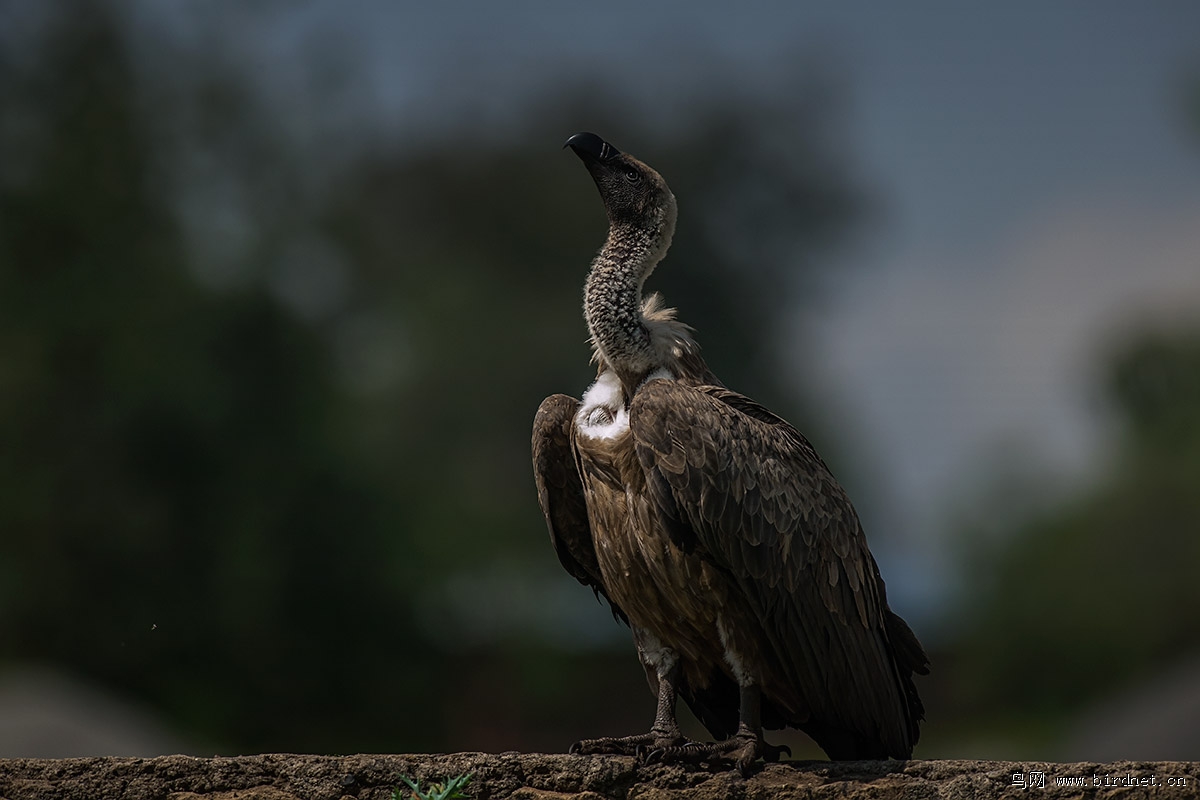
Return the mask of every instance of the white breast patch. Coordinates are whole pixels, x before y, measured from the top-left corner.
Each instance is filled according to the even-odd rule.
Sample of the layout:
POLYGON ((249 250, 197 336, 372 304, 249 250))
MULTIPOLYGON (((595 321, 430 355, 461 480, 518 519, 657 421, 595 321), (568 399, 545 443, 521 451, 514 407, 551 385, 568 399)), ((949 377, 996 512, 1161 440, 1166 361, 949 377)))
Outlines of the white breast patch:
POLYGON ((605 371, 584 393, 580 409, 575 418, 575 424, 580 433, 590 438, 615 439, 628 431, 629 427, 628 411, 623 403, 620 381, 614 373, 605 371))
MULTIPOLYGON (((590 438, 614 439, 629 431, 629 421, 628 410, 623 401, 621 384, 615 373, 607 371, 600 375, 584 394, 580 409, 575 418, 575 424, 579 431, 590 438)), ((670 371, 664 368, 659 368, 646 377, 642 384, 655 379, 675 379, 670 371)))

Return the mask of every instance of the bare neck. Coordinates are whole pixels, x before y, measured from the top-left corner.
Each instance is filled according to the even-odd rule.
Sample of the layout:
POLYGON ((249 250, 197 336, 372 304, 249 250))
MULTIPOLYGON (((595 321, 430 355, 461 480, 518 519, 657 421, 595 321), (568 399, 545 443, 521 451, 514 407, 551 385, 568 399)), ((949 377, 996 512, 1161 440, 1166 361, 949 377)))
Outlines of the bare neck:
POLYGON ((645 376, 661 366, 642 311, 642 284, 666 252, 674 226, 673 214, 657 229, 643 228, 630 224, 613 223, 605 244, 594 260, 585 285, 584 311, 590 335, 601 359, 619 376, 628 399, 645 376))

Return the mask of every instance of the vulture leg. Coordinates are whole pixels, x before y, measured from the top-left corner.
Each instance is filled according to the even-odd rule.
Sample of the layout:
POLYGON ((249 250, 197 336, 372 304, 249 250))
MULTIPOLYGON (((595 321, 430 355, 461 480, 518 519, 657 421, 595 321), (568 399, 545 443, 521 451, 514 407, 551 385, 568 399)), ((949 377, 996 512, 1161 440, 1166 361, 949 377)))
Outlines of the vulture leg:
POLYGON ((648 760, 667 762, 697 762, 719 760, 732 760, 743 776, 748 775, 759 757, 768 762, 777 762, 783 753, 792 754, 787 745, 773 746, 763 740, 761 718, 761 690, 756 683, 740 687, 739 724, 737 732, 729 739, 711 744, 688 743, 680 746, 663 748, 650 754, 648 760))
POLYGON ((680 669, 675 659, 670 659, 668 663, 659 663, 656 667, 658 688, 657 695, 657 708, 654 722, 649 733, 622 737, 606 737, 582 740, 572 745, 569 752, 580 754, 608 754, 639 755, 649 752, 657 752, 685 747, 696 744, 682 735, 677 722, 675 708, 680 669))

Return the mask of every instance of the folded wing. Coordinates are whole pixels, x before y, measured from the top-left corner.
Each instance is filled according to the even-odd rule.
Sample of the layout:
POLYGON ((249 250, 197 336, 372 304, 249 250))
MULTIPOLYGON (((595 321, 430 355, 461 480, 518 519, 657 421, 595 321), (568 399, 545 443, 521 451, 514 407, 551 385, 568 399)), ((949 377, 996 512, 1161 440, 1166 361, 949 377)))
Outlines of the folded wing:
POLYGON ((783 709, 788 723, 808 731, 833 758, 909 758, 923 713, 912 679, 913 672, 927 672, 926 656, 908 626, 887 608, 885 589, 848 496, 806 439, 790 425, 750 399, 721 387, 654 379, 638 389, 630 409, 631 429, 654 503, 684 547, 697 547, 732 580, 756 616, 746 621, 771 643, 757 671, 763 676, 763 697, 783 709))

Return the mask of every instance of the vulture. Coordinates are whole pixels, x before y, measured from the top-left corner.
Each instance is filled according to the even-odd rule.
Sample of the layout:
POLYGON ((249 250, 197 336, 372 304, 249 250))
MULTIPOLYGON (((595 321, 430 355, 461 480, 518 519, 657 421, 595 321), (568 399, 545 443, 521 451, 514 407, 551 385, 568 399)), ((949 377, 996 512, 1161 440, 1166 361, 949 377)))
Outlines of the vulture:
POLYGON ((907 623, 889 609, 883 581, 848 495, 804 435, 760 404, 724 386, 704 362, 692 331, 655 294, 642 298, 643 284, 667 251, 676 225, 677 201, 659 172, 590 132, 566 140, 597 186, 609 220, 608 238, 592 262, 584 289, 584 313, 598 371, 581 400, 560 393, 546 398, 536 413, 531 442, 537 494, 557 557, 568 572, 611 604, 614 615, 628 623, 658 706, 648 734, 582 740, 571 752, 634 754, 652 761, 730 763, 744 773, 791 750, 765 742, 763 729, 800 728, 832 759, 907 759, 917 741, 923 709, 912 675, 928 673, 927 655, 907 623), (716 741, 704 743, 684 738, 675 718, 680 696, 716 741))

